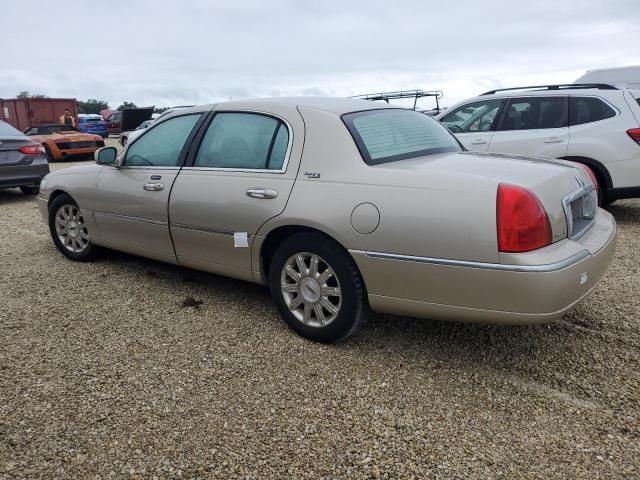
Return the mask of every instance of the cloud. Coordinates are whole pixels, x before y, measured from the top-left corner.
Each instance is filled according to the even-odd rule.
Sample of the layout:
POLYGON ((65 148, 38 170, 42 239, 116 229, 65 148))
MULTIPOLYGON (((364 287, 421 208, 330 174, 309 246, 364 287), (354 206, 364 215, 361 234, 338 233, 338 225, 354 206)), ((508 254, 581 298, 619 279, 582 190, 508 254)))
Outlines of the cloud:
POLYGON ((125 100, 141 105, 170 105, 208 103, 222 100, 261 96, 325 94, 344 96, 376 91, 418 88, 444 90, 447 104, 495 87, 537 83, 573 81, 587 69, 640 63, 640 55, 632 47, 640 36, 640 14, 635 0, 513 2, 508 0, 483 2, 467 1, 433 3, 417 0, 393 2, 379 1, 344 1, 302 2, 290 0, 216 2, 202 1, 133 1, 91 2, 67 0, 64 9, 48 1, 22 0, 3 4, 3 51, 0 73, 0 97, 8 98, 23 90, 61 97, 108 99, 113 107, 125 100), (28 34, 23 20, 28 18, 28 34))

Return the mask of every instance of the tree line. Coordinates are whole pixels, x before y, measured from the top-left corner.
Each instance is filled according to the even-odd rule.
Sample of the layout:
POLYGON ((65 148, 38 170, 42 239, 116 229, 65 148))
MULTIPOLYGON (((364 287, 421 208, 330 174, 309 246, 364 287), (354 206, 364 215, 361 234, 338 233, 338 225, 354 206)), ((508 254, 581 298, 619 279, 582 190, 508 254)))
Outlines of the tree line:
MULTIPOLYGON (((78 108, 78 113, 83 114, 98 114, 103 110, 109 110, 110 108, 108 102, 104 100, 94 99, 89 99, 85 101, 77 100, 78 108)), ((32 94, 27 91, 18 92, 17 98, 21 99, 28 98, 50 98, 46 95, 42 94, 32 94)), ((137 108, 136 103, 125 101, 115 110, 121 111, 128 108, 137 108)), ((154 113, 162 113, 170 107, 154 107, 154 113)))

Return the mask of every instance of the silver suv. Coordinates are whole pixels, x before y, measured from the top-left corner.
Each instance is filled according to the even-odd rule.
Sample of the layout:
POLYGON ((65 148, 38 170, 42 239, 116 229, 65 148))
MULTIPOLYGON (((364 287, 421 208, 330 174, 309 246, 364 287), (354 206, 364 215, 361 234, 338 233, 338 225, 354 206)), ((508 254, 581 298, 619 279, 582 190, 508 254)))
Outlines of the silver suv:
POLYGON ((437 117, 471 151, 529 155, 548 158, 567 159, 589 166, 598 181, 602 203, 609 203, 621 198, 640 197, 640 90, 619 89, 607 84, 569 84, 513 88, 493 90, 458 104, 437 117))

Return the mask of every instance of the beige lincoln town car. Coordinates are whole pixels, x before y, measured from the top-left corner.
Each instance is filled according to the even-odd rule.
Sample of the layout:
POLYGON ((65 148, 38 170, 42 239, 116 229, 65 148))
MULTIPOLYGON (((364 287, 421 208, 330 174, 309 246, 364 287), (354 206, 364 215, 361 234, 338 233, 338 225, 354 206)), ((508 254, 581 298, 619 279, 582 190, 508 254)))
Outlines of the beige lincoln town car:
POLYGON ((39 207, 57 248, 70 260, 89 261, 103 247, 267 285, 281 315, 293 330, 310 339, 333 343, 356 332, 367 310, 435 319, 521 324, 554 321, 588 295, 606 272, 615 250, 616 224, 611 215, 597 206, 598 194, 589 169, 567 162, 467 152, 445 127, 422 113, 362 100, 307 97, 240 101, 179 110, 153 125, 118 155, 112 146, 96 152, 96 164, 60 170, 46 176, 41 185, 39 207))

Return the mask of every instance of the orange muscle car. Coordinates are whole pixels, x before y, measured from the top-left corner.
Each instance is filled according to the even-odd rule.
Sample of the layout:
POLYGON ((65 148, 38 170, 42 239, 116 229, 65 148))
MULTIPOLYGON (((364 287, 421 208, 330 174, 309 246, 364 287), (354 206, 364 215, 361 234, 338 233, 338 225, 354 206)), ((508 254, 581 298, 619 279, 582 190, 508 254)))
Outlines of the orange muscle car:
POLYGON ((104 147, 104 140, 101 136, 80 132, 75 127, 52 123, 50 124, 34 125, 25 131, 33 140, 42 144, 46 151, 49 161, 61 160, 69 157, 92 156, 97 149, 104 147))

